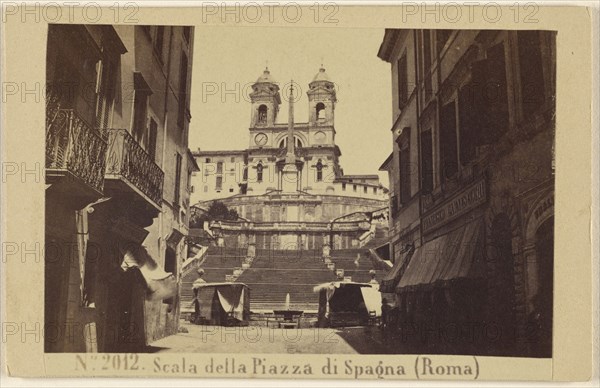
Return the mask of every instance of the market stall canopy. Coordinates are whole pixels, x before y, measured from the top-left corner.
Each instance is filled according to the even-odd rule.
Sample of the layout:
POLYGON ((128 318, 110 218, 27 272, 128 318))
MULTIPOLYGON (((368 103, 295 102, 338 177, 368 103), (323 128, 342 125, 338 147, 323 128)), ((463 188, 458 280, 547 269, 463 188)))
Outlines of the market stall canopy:
POLYGON ((173 273, 165 272, 150 255, 146 248, 142 246, 133 250, 126 250, 121 267, 125 272, 132 268, 138 268, 146 282, 147 291, 146 300, 161 300, 176 296, 178 288, 176 279, 173 273))
POLYGON ((483 248, 484 244, 484 225, 482 220, 478 219, 423 244, 412 256, 396 288, 396 292, 412 291, 418 288, 438 286, 446 286, 452 282, 467 279, 479 279, 485 277, 485 265, 483 248))
POLYGON ((357 306, 364 302, 367 311, 375 311, 377 316, 381 316, 381 294, 378 289, 378 285, 369 284, 367 283, 345 282, 332 282, 324 283, 314 287, 314 292, 326 292, 327 310, 335 311, 337 306, 342 309, 355 305, 357 306), (344 299, 339 301, 337 299, 344 299))
POLYGON ((249 317, 249 287, 243 283, 195 283, 193 285, 193 289, 200 306, 200 312, 203 317, 208 320, 212 320, 217 324, 223 323, 221 317, 222 312, 240 321, 246 321, 249 317))

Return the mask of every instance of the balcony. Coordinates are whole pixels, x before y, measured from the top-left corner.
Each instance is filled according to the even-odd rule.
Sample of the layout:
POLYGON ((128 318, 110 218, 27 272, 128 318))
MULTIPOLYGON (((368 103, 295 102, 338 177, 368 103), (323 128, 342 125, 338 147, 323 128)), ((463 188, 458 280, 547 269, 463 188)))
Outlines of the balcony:
POLYGON ((81 195, 91 199, 98 198, 102 195, 106 160, 107 140, 99 131, 93 129, 72 109, 60 109, 58 101, 54 100, 47 105, 46 118, 46 173, 47 183, 55 183, 60 180, 65 184, 63 191, 73 196, 81 195))
POLYGON ((118 189, 122 191, 133 191, 157 210, 161 209, 163 191, 164 173, 151 157, 125 129, 108 129, 108 146, 106 160, 106 169, 105 178, 111 188, 119 186, 118 189))

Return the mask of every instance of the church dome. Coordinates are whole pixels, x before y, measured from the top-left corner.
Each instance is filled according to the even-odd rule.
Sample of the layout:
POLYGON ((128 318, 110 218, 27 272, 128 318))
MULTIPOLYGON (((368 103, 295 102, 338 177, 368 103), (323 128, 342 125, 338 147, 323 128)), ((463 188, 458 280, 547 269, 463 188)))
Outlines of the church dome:
POLYGON ((269 70, 266 67, 263 73, 256 81, 256 83, 271 83, 275 84, 276 82, 271 75, 269 70))
POLYGON ((330 78, 329 77, 325 71, 325 68, 321 66, 318 73, 315 76, 312 81, 313 82, 317 82, 322 81, 327 82, 331 82, 330 78))

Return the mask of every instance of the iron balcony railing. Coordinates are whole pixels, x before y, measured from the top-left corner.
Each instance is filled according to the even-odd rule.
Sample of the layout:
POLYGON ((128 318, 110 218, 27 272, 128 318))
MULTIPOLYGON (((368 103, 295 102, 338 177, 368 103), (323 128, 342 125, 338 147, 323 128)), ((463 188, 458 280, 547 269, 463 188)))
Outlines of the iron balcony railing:
POLYGON ((99 131, 93 129, 72 109, 61 109, 54 99, 49 99, 46 112, 46 168, 49 173, 69 172, 100 193, 103 189, 106 160, 107 140, 99 131))
POLYGON ((252 229, 257 231, 266 230, 293 230, 316 231, 331 230, 335 232, 350 231, 354 231, 358 229, 365 230, 369 229, 370 225, 369 221, 335 221, 319 222, 291 221, 269 222, 245 222, 223 221, 211 221, 211 227, 219 226, 224 229, 229 230, 243 230, 247 228, 252 224, 252 229))
POLYGON ((138 189, 158 206, 162 204, 164 173, 151 157, 125 129, 108 129, 108 144, 106 174, 107 178, 119 178, 124 179, 129 183, 138 189))

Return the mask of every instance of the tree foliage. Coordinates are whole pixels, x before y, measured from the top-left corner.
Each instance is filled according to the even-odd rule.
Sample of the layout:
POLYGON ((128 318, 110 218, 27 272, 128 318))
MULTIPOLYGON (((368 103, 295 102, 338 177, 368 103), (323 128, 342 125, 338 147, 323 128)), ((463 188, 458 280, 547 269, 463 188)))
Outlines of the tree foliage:
POLYGON ((238 219, 238 212, 234 209, 229 209, 226 205, 219 201, 213 201, 209 207, 206 212, 197 211, 192 214, 190 221, 190 228, 201 228, 204 222, 219 221, 234 221, 238 219))

